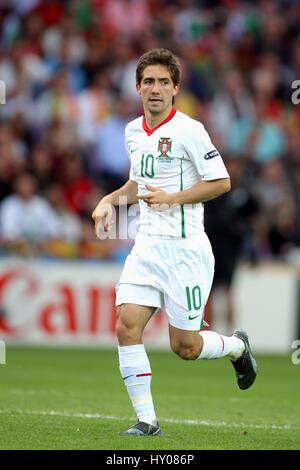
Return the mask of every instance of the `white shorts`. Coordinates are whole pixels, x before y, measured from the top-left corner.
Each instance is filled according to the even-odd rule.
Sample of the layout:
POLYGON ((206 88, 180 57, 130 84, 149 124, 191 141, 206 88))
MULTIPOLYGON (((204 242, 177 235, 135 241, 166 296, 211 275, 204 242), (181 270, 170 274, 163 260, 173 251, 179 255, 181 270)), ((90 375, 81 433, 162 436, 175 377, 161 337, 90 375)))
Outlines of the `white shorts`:
POLYGON ((207 236, 204 232, 199 235, 189 237, 184 239, 164 239, 153 237, 148 237, 139 233, 136 238, 135 244, 127 259, 119 282, 116 287, 116 305, 130 303, 161 308, 165 308, 169 323, 176 328, 184 330, 201 330, 203 323, 204 308, 210 292, 214 273, 214 256, 207 236))

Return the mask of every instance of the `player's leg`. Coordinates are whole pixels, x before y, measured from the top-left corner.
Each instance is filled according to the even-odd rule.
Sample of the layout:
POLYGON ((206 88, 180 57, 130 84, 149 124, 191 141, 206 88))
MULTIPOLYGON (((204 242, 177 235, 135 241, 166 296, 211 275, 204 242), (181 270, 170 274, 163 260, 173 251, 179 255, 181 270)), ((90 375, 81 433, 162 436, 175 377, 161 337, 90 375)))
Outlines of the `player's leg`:
POLYGON ((155 289, 148 286, 136 286, 128 284, 124 284, 118 286, 117 293, 117 313, 116 332, 119 344, 118 348, 120 371, 125 385, 138 419, 138 423, 122 433, 128 435, 156 435, 160 434, 160 429, 157 420, 154 408, 151 391, 151 380, 152 374, 149 360, 142 341, 143 331, 148 322, 161 303, 161 294, 155 289), (149 303, 150 305, 141 305, 143 298, 145 303, 149 303), (133 303, 126 303, 126 299, 131 302, 133 303))
POLYGON ((118 341, 120 347, 134 345, 142 343, 142 338, 145 327, 156 309, 156 307, 127 303, 124 303, 116 306, 116 333, 118 341))
POLYGON ((227 356, 231 359, 236 359, 241 356, 244 350, 244 345, 243 341, 235 336, 228 337, 212 331, 192 331, 179 329, 169 324, 169 332, 171 349, 183 359, 214 359, 227 356))
POLYGON ((238 384, 241 389, 247 389, 252 385, 256 377, 257 369, 255 360, 251 352, 247 336, 245 332, 237 331, 231 336, 222 335, 213 331, 199 331, 199 324, 197 329, 196 319, 198 323, 200 318, 189 320, 190 316, 186 310, 171 300, 165 297, 166 309, 169 319, 169 330, 170 342, 172 350, 182 358, 186 360, 205 359, 216 359, 224 357, 229 357, 235 369, 238 384))
POLYGON ((244 332, 238 331, 231 336, 222 335, 213 331, 202 331, 204 310, 212 285, 214 273, 214 258, 208 238, 204 234, 199 238, 178 242, 177 252, 181 262, 173 260, 174 267, 171 273, 172 277, 166 287, 168 291, 165 295, 164 300, 170 326, 169 330, 171 347, 182 359, 215 359, 228 356, 231 360, 236 372, 239 387, 243 389, 250 387, 254 382, 256 375, 256 364, 251 352, 247 336, 244 332), (185 260, 189 260, 188 268, 185 260))
POLYGON ((213 263, 209 257, 201 258, 202 263, 199 263, 199 259, 195 256, 195 265, 202 274, 197 280, 197 271, 189 277, 189 273, 186 273, 185 279, 181 273, 177 277, 182 279, 182 285, 177 287, 177 291, 172 293, 172 298, 165 293, 164 299, 165 307, 169 322, 169 330, 170 342, 172 350, 184 359, 215 359, 227 356, 234 360, 240 357, 245 349, 244 342, 235 336, 227 336, 221 335, 213 331, 201 331, 204 318, 204 310, 211 288, 213 277, 213 263))

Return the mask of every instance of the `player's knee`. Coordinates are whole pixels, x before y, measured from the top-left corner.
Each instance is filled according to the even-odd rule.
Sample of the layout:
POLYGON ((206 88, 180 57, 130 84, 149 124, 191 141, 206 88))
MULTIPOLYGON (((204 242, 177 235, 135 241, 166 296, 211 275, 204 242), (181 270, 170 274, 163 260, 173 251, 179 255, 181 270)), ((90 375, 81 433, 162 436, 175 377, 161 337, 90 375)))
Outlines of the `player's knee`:
POLYGON ((125 322, 124 321, 122 317, 118 317, 116 321, 116 334, 118 339, 121 340, 129 336, 131 331, 131 329, 129 325, 125 322))
POLYGON ((120 344, 123 344, 124 342, 128 342, 136 340, 139 335, 139 332, 137 327, 130 322, 126 321, 126 319, 121 316, 120 315, 117 319, 116 324, 116 334, 120 344))
POLYGON ((184 346, 180 345, 174 348, 173 349, 173 350, 181 359, 186 360, 194 360, 198 358, 199 356, 199 351, 194 348, 196 347, 192 346, 184 346))

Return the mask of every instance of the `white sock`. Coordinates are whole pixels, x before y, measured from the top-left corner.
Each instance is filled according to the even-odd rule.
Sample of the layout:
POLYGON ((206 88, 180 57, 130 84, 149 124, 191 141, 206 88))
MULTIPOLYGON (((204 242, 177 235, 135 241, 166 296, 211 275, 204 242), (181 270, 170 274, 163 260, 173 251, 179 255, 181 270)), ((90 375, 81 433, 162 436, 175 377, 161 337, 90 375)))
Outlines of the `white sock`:
POLYGON ((151 390, 151 376, 152 376, 150 364, 143 344, 136 344, 138 345, 124 346, 118 346, 120 371, 133 406, 139 421, 145 422, 149 424, 156 424, 157 421, 152 399, 151 390))
POLYGON ((229 359, 235 360, 241 356, 245 348, 244 344, 242 340, 234 336, 228 337, 229 336, 224 336, 212 331, 203 331, 199 334, 203 337, 203 348, 200 354, 198 359, 214 359, 223 357, 227 356, 231 358, 229 359))

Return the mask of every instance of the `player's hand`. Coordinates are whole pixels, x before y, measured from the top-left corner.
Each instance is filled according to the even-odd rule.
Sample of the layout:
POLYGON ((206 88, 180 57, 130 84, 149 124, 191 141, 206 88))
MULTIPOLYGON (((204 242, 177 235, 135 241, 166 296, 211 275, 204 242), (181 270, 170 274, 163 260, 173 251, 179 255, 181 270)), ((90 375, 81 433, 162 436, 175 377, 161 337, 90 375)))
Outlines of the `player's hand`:
POLYGON ((95 225, 95 231, 97 238, 101 239, 101 232, 107 232, 111 229, 112 223, 112 215, 113 215, 111 206, 109 204, 105 204, 99 203, 93 212, 92 215, 95 225))
POLYGON ((171 194, 166 192, 159 188, 146 184, 145 187, 149 192, 142 194, 137 194, 137 198, 144 201, 148 206, 155 210, 160 210, 158 211, 167 210, 172 204, 172 199, 171 194))

